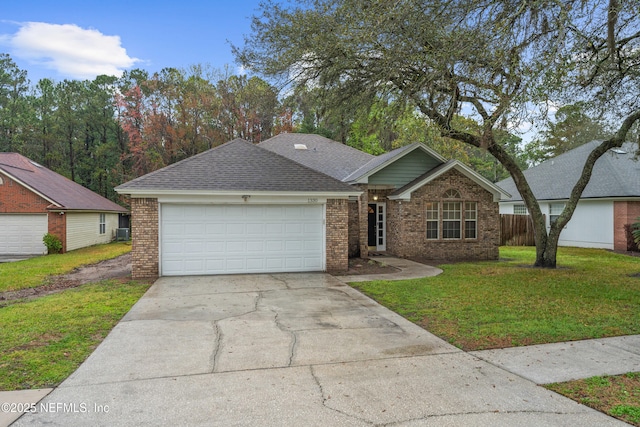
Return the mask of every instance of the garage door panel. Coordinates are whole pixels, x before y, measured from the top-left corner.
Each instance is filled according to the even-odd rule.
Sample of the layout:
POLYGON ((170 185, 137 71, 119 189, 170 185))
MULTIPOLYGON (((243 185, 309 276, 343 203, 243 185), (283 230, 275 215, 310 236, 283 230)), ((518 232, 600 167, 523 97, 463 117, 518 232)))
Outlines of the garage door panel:
POLYGON ((246 244, 246 249, 247 253, 263 253, 265 250, 265 242, 263 241, 247 241, 246 244))
POLYGON ((320 271, 324 269, 324 210, 322 205, 189 205, 179 206, 162 204, 161 261, 162 275, 201 274, 219 274, 300 271, 320 271))
POLYGON ((0 214, 0 254, 21 255, 26 255, 45 254, 46 250, 42 238, 48 231, 48 222, 46 214, 0 214))
POLYGON ((207 241, 206 244, 206 252, 209 253, 224 253, 225 249, 225 242, 221 241, 207 241))
POLYGON ((226 243, 226 251, 229 253, 244 253, 246 250, 246 246, 245 242, 240 241, 240 242, 231 241, 226 243))

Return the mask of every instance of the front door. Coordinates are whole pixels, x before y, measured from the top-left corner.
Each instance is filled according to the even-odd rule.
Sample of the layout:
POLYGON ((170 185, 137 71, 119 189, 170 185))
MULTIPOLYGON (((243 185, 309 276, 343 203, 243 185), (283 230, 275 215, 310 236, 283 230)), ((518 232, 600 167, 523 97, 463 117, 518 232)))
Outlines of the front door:
POLYGON ((368 246, 378 251, 386 251, 386 205, 383 203, 373 203, 368 205, 368 246))

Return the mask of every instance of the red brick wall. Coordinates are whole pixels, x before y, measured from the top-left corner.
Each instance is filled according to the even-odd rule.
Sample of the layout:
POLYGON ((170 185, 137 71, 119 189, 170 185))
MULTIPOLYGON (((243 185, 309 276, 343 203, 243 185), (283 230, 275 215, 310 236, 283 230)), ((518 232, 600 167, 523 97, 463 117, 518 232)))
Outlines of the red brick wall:
POLYGON ((0 213, 43 213, 47 212, 47 208, 51 203, 33 192, 2 174, 0 174, 3 184, 0 185, 0 213))
POLYGON ((627 238, 624 226, 627 224, 632 224, 636 222, 638 217, 640 217, 640 201, 614 201, 614 250, 627 251, 627 238))
POLYGON ((132 278, 136 279, 145 278, 154 278, 159 276, 159 246, 158 201, 154 198, 131 198, 131 223, 132 245, 132 278))
POLYGON ((53 235, 57 236, 61 241, 63 246, 62 253, 64 253, 67 251, 66 232, 66 215, 62 215, 58 212, 49 212, 48 217, 48 232, 53 235))
MULTIPOLYGON (((453 170, 413 192, 410 201, 387 201, 387 251, 401 257, 420 257, 430 259, 468 260, 484 260, 499 259, 499 204, 493 201, 493 195, 459 172, 453 170), (477 239, 427 240, 426 235, 426 221, 425 202, 442 202, 444 193, 451 188, 460 192, 461 199, 446 199, 452 201, 477 202, 478 217, 477 228, 477 239)), ((442 230, 440 225, 440 235, 442 230)))
POLYGON ((326 270, 332 272, 348 270, 349 232, 348 228, 349 218, 349 204, 347 200, 339 199, 328 199, 326 207, 326 270))

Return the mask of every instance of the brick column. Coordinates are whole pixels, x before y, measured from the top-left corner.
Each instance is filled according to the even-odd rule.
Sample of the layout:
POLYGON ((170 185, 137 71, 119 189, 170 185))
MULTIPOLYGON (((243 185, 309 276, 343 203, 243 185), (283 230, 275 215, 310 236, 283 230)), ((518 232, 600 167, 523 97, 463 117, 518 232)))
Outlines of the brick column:
POLYGON ((640 202, 632 201, 614 201, 614 250, 627 251, 627 237, 625 228, 625 225, 635 223, 637 218, 640 217, 640 202))
POLYGON ((47 216, 48 218, 48 233, 54 235, 60 239, 62 243, 62 249, 61 253, 65 253, 67 251, 66 232, 66 215, 59 212, 49 212, 47 216))
POLYGON ((369 256, 368 247, 368 185, 360 185, 359 189, 363 191, 363 194, 359 197, 358 201, 359 207, 359 228, 360 226, 359 234, 360 256, 362 258, 366 258, 369 256))
POLYGON ((159 232, 158 201, 154 198, 131 198, 131 222, 132 244, 132 278, 137 279, 158 277, 159 273, 159 232))
POLYGON ((343 199, 329 199, 326 205, 326 267, 327 271, 348 271, 348 201, 343 199))

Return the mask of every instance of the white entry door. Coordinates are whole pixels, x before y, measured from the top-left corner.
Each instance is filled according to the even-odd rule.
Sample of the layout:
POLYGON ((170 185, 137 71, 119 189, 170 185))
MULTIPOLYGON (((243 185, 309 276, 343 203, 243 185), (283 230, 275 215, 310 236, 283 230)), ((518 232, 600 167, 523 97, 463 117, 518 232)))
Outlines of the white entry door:
POLYGON ((161 204, 161 275, 189 275, 321 271, 325 270, 325 246, 324 205, 197 205, 161 204))

